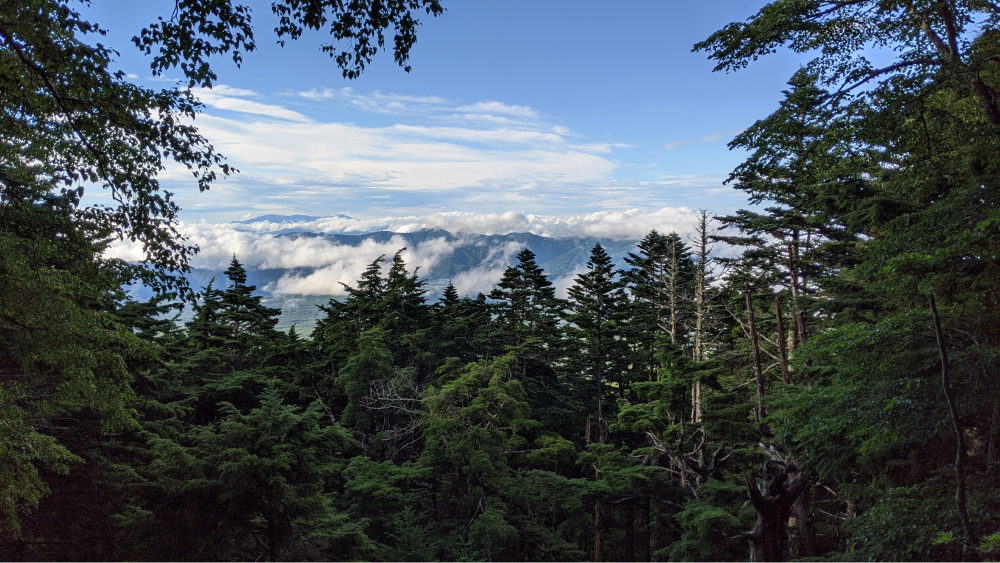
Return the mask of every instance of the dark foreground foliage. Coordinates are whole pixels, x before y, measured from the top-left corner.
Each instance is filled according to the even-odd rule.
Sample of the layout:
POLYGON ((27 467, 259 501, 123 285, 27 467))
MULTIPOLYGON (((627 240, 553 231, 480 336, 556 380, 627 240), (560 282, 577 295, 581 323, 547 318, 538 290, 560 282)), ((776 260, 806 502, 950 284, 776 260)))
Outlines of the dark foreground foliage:
MULTIPOLYGON (((193 297, 177 275, 194 251, 175 230, 178 211, 155 177, 169 159, 190 169, 201 189, 231 170, 189 123, 199 106, 187 90, 146 91, 108 69, 113 52, 82 40, 101 31, 65 4, 48 0, 0 0, 0 507, 0 558, 15 560, 873 560, 1000 560, 1000 42, 1000 7, 989 1, 778 1, 699 44, 725 70, 737 70, 784 45, 815 58, 794 75, 778 109, 732 141, 752 154, 729 181, 763 207, 716 218, 701 212, 691 239, 651 231, 619 271, 599 245, 563 301, 526 248, 490 294, 464 298, 451 286, 435 304, 402 255, 375 259, 342 300, 330 300, 312 336, 275 331, 277 310, 264 306, 235 256, 223 279, 193 297), (143 243, 144 261, 132 265, 103 257, 109 243, 124 238, 143 243), (896 63, 877 69, 863 55, 872 46, 891 48, 896 63), (124 288, 140 281, 158 290, 150 302, 131 302, 124 288), (84 189, 108 189, 113 205, 84 205, 84 189), (194 319, 182 327, 172 319, 182 301, 195 308, 194 319), (712 258, 713 243, 738 249, 731 258, 712 258)), ((349 78, 362 71, 393 28, 395 61, 405 67, 419 14, 441 14, 437 1, 350 2, 278 0, 280 38, 324 28, 352 49, 327 48, 349 78)), ((154 73, 179 65, 191 86, 215 81, 207 57, 253 50, 249 11, 224 1, 179 1, 173 18, 150 26, 134 42, 154 56, 154 73)))

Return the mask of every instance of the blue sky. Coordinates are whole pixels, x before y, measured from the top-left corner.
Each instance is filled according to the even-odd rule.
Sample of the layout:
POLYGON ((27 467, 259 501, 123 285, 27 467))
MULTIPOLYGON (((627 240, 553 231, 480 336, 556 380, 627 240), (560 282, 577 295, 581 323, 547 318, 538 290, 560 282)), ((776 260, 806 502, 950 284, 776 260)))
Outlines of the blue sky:
MULTIPOLYGON (((176 194, 185 221, 224 222, 267 213, 325 215, 346 212, 359 218, 438 216, 516 213, 560 217, 621 213, 633 209, 648 214, 664 208, 706 208, 718 214, 746 206, 744 197, 721 182, 745 155, 725 148, 734 134, 775 109, 786 81, 800 64, 790 53, 774 54, 735 74, 714 73, 705 53, 691 53, 691 46, 728 22, 748 18, 765 3, 756 1, 520 1, 445 1, 445 15, 423 21, 407 74, 382 53, 360 79, 348 82, 319 47, 326 34, 312 33, 281 48, 275 45, 269 2, 252 1, 258 50, 247 55, 241 69, 222 57, 215 61, 217 87, 199 94, 207 106, 195 124, 242 173, 201 194, 180 170, 167 169, 162 183, 176 194)), ((151 78, 147 62, 128 41, 143 26, 171 12, 173 0, 96 0, 86 13, 110 32, 102 41, 122 53, 117 65, 148 87, 163 84, 151 78)))

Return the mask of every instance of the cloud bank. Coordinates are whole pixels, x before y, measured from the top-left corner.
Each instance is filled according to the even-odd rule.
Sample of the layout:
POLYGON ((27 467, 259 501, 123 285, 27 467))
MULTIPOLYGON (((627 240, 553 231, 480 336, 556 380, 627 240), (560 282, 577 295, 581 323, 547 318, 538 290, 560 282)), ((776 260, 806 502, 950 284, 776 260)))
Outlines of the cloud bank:
MULTIPOLYGON (((450 212, 419 216, 354 219, 343 215, 302 221, 251 221, 247 223, 180 223, 179 230, 201 251, 190 261, 193 267, 219 271, 226 268, 233 255, 249 268, 287 270, 278 280, 263 289, 275 295, 345 295, 343 284, 354 285, 364 270, 380 256, 390 257, 407 245, 401 237, 394 236, 383 242, 363 238, 355 245, 339 244, 326 238, 287 232, 292 229, 316 233, 355 234, 379 231, 405 233, 428 229, 442 229, 457 236, 451 240, 444 236, 431 238, 404 250, 402 256, 411 272, 415 267, 425 274, 467 242, 463 234, 504 234, 528 232, 547 237, 587 237, 638 241, 650 231, 689 233, 694 225, 695 211, 688 208, 664 208, 650 210, 607 211, 559 217, 529 214, 511 211, 493 214, 450 212)), ((463 296, 489 291, 523 247, 515 242, 489 249, 488 257, 473 269, 460 273, 451 280, 463 296)), ((143 259, 141 247, 128 241, 120 241, 112 245, 107 255, 131 261, 143 259)), ((553 281, 562 295, 572 282, 571 274, 553 281)))
POLYGON ((548 237, 594 237, 620 239, 640 239, 651 230, 689 232, 694 220, 695 211, 687 207, 665 207, 660 209, 631 209, 620 211, 602 211, 564 216, 544 215, 512 211, 500 213, 442 212, 418 216, 387 217, 367 219, 357 219, 341 215, 305 221, 260 221, 237 225, 231 228, 261 233, 272 233, 294 229, 320 233, 355 234, 379 231, 412 232, 427 229, 441 229, 453 233, 504 234, 525 232, 548 237))

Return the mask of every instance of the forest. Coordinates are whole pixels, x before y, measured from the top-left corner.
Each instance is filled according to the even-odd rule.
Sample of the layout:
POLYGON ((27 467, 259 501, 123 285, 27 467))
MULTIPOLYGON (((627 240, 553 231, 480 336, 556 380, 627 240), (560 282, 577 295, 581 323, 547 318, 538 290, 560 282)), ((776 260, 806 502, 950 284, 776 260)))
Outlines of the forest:
MULTIPOLYGON (((396 256, 375 256, 344 299, 330 300, 311 335, 275 330, 279 310, 265 307, 236 255, 222 279, 195 293, 181 277, 195 251, 177 229, 178 208, 156 178, 166 164, 187 169, 201 189, 234 171, 189 121, 201 109, 190 88, 217 80, 207 60, 223 54, 238 62, 255 47, 248 14, 227 0, 178 2, 173 18, 154 23, 133 41, 153 58, 152 72, 183 71, 187 86, 150 91, 111 69, 114 53, 89 39, 102 32, 66 3, 49 0, 0 0, 0 558, 12 560, 644 560, 1000 560, 1000 36, 1000 5, 988 0, 778 0, 694 46, 728 73, 782 48, 810 57, 790 80, 778 109, 739 134, 730 146, 750 155, 727 180, 751 202, 751 209, 716 217, 702 210, 690 236, 653 230, 618 269, 599 244, 563 300, 526 248, 489 293, 462 298, 452 285, 433 302, 418 272, 396 256), (147 260, 136 264, 106 257, 108 245, 123 238, 143 244, 147 260), (110 190, 112 205, 86 205, 84 190, 110 190), (139 303, 126 290, 137 283, 155 289, 156 297, 139 303), (879 67, 868 59, 874 45, 892 52, 893 62, 879 67), (191 322, 175 322, 181 306, 194 309, 191 322)), ((421 16, 443 13, 437 0, 356 2, 277 0, 278 39, 324 28, 351 47, 328 52, 347 78, 356 77, 387 44, 403 68, 421 16)))

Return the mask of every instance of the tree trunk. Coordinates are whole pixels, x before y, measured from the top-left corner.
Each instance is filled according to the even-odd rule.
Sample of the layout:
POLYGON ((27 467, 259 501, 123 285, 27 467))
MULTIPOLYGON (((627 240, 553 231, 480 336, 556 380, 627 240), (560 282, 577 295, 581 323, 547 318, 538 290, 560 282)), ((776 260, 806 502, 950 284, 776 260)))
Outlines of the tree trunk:
POLYGON ((971 82, 973 90, 979 99, 984 113, 991 124, 1000 128, 1000 108, 998 108, 998 96, 996 91, 990 87, 980 78, 977 72, 971 82))
POLYGON ((782 313, 780 298, 776 294, 775 299, 775 306, 777 326, 777 339, 782 379, 784 384, 791 384, 788 363, 788 356, 786 344, 786 338, 783 319, 783 311, 782 313))
MULTIPOLYGON (((702 361, 704 357, 704 334, 707 311, 708 268, 710 249, 708 240, 710 235, 708 225, 709 219, 707 211, 701 209, 698 219, 695 242, 697 246, 696 293, 696 311, 695 344, 693 355, 694 361, 702 361)), ((692 390, 692 422, 700 422, 702 417, 702 402, 700 382, 696 382, 692 390)))
MULTIPOLYGON (((600 518, 601 504, 599 500, 595 500, 594 509, 594 561, 602 561, 601 550, 601 520, 600 518)), ((599 481, 600 471, 595 463, 594 467, 595 471, 595 483, 599 481)))
POLYGON ((651 500, 648 496, 646 500, 647 524, 647 551, 648 561, 652 562, 656 561, 655 553, 656 549, 655 518, 653 510, 653 505, 651 500))
POLYGON ((629 561, 636 561, 635 552, 634 522, 635 518, 634 509, 634 502, 630 500, 626 502, 626 520, 625 524, 626 560, 629 561))
POLYGON ((671 249, 670 272, 668 290, 668 297, 670 309, 669 316, 669 332, 672 343, 676 343, 677 319, 677 291, 678 277, 680 273, 680 267, 679 258, 677 255, 677 248, 676 239, 672 239, 671 249))
POLYGON ((594 561, 598 562, 602 560, 601 552, 600 515, 600 502, 595 500, 594 511, 594 561))
POLYGON ((1000 398, 994 404, 988 438, 987 464, 989 468, 998 463, 998 440, 1000 440, 1000 398))
POLYGON ((695 423, 700 422, 702 418, 702 387, 700 381, 696 381, 693 386, 692 391, 692 422, 695 423))
POLYGON ((751 502, 758 514, 757 526, 750 532, 742 534, 752 542, 756 552, 756 561, 784 561, 787 543, 787 526, 791 508, 802 491, 810 486, 811 476, 796 472, 794 464, 786 467, 770 466, 765 468, 763 485, 759 488, 753 478, 747 475, 746 479, 751 502))
POLYGON ((758 423, 762 421, 766 415, 765 400, 765 392, 764 381, 761 363, 758 339, 752 302, 751 297, 751 289, 749 283, 745 281, 745 296, 748 319, 750 329, 757 394, 758 403, 755 415, 755 419, 758 423))
POLYGON ((948 406, 956 439, 956 455, 954 468, 956 477, 956 503, 962 526, 965 533, 965 545, 967 550, 974 537, 971 532, 967 508, 965 473, 965 448, 964 435, 959 423, 955 405, 950 394, 950 377, 948 360, 944 337, 936 305, 934 294, 930 294, 929 299, 941 363, 941 382, 944 396, 948 406))
POLYGON ((264 517, 267 524, 268 552, 269 561, 276 562, 279 560, 280 548, 280 538, 277 523, 271 518, 264 517))
POLYGON ((798 264, 798 258, 799 230, 793 231, 793 242, 788 244, 788 258, 790 281, 790 286, 792 297, 793 313, 796 321, 798 341, 797 345, 804 345, 806 341, 806 333, 804 313, 801 309, 799 301, 800 295, 798 264))
POLYGON ((601 337, 602 317, 598 311, 597 320, 597 361, 596 370, 598 389, 598 401, 597 428, 599 436, 599 443, 605 444, 607 440, 603 415, 603 375, 604 360, 602 354, 602 341, 601 337))
POLYGON ((816 536, 813 516, 811 504, 811 492, 809 486, 801 492, 793 505, 793 514, 795 515, 798 540, 798 558, 817 556, 816 536))

